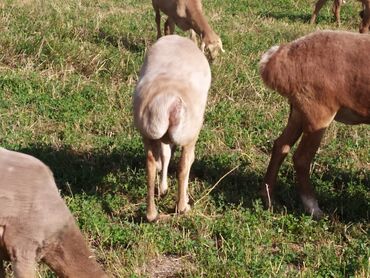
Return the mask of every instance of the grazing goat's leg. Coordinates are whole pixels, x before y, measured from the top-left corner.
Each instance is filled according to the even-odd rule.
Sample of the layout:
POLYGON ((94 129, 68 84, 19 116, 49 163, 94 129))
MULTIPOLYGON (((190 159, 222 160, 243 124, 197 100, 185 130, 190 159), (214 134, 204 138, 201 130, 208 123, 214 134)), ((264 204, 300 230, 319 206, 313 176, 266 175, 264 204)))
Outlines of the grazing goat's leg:
POLYGON ((162 174, 161 181, 159 189, 160 193, 159 191, 160 196, 162 196, 166 195, 168 188, 167 178, 168 170, 168 166, 170 161, 171 155, 171 145, 169 144, 161 143, 161 155, 160 153, 162 164, 162 174))
POLYGON ((271 201, 273 201, 274 189, 276 185, 277 174, 282 163, 289 152, 291 148, 302 134, 302 125, 301 118, 298 112, 292 107, 291 110, 287 125, 284 130, 282 134, 276 139, 273 146, 271 158, 265 175, 263 184, 260 192, 264 202, 266 206, 271 207, 271 201))
POLYGON ((198 45, 196 32, 192 29, 190 29, 190 38, 194 43, 198 45))
POLYGON ((155 198, 154 194, 155 190, 156 166, 156 160, 155 155, 157 151, 157 149, 156 151, 157 146, 156 142, 151 141, 147 139, 144 143, 146 151, 146 160, 147 182, 147 211, 146 215, 148 222, 152 222, 156 220, 158 216, 158 214, 155 203, 155 198))
POLYGON ((362 33, 367 33, 370 29, 370 1, 365 1, 367 2, 363 4, 363 8, 362 15, 363 13, 362 20, 362 21, 360 25, 360 29, 359 32, 362 33))
POLYGON ((30 278, 35 277, 35 256, 33 255, 29 255, 28 251, 26 254, 23 254, 19 256, 14 260, 12 262, 12 268, 14 272, 14 276, 17 278, 30 278))
POLYGON ((76 224, 65 226, 64 230, 58 235, 60 241, 50 245, 49 250, 44 256, 43 261, 56 273, 57 277, 96 278, 107 278, 107 277, 95 260, 93 255, 86 244, 83 236, 76 224))
POLYGON ((175 28, 175 23, 173 19, 169 17, 168 17, 165 23, 164 27, 164 31, 165 35, 169 35, 174 34, 175 28))
POLYGON ((300 143, 298 147, 293 156, 293 161, 296 174, 297 181, 299 194, 304 205, 306 211, 311 214, 314 218, 318 219, 322 217, 324 213, 320 210, 315 194, 314 189, 310 182, 309 177, 310 165, 319 147, 321 140, 326 128, 323 128, 313 132, 304 132, 300 143))
POLYGON ((158 7, 154 7, 155 13, 155 18, 157 29, 157 39, 158 39, 162 36, 160 27, 161 19, 160 11, 158 7))
POLYGON ((316 19, 319 12, 323 6, 326 2, 328 0, 318 0, 316 4, 315 3, 315 8, 313 13, 311 17, 310 23, 313 24, 316 22, 316 19))
POLYGON ((184 213, 190 210, 190 205, 188 204, 189 200, 188 193, 188 184, 190 169, 194 160, 195 156, 194 151, 195 153, 195 146, 196 140, 195 140, 189 144, 182 147, 182 151, 180 160, 179 164, 178 175, 178 202, 177 209, 179 213, 184 213))
POLYGON ((340 10, 341 8, 342 0, 334 0, 333 4, 332 11, 335 17, 335 20, 338 26, 339 26, 341 22, 340 21, 340 10))

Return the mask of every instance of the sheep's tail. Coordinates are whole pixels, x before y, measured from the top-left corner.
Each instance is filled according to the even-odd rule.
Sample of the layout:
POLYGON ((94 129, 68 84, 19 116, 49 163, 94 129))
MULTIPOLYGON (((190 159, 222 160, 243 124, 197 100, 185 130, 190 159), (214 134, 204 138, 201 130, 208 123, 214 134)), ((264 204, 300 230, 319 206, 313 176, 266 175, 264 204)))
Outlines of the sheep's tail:
POLYGON ((145 136, 149 139, 157 140, 162 138, 167 134, 172 142, 173 140, 172 135, 174 130, 181 124, 181 120, 185 111, 184 106, 183 100, 179 96, 171 94, 159 94, 152 99, 147 105, 143 113, 143 120, 142 131, 145 136))
POLYGON ((260 75, 265 85, 271 89, 277 91, 281 95, 285 97, 290 98, 294 92, 293 86, 295 85, 291 82, 297 78, 294 72, 286 72, 292 68, 296 62, 287 56, 287 49, 283 46, 272 46, 268 51, 263 54, 259 64, 260 75))
POLYGON ((261 59, 259 63, 259 70, 261 75, 263 76, 263 74, 266 68, 266 66, 272 57, 278 50, 281 47, 277 45, 276 45, 272 47, 262 55, 261 59))

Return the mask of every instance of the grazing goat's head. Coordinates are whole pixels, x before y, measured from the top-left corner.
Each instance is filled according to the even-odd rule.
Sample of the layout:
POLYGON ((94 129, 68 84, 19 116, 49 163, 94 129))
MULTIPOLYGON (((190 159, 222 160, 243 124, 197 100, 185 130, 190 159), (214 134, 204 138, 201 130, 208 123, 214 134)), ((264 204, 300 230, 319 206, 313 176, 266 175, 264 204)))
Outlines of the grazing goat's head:
POLYGON ((202 51, 205 52, 205 48, 208 50, 210 55, 212 59, 214 59, 218 56, 219 52, 219 51, 224 52, 226 51, 223 48, 221 39, 216 34, 212 39, 205 37, 202 39, 201 48, 202 51))

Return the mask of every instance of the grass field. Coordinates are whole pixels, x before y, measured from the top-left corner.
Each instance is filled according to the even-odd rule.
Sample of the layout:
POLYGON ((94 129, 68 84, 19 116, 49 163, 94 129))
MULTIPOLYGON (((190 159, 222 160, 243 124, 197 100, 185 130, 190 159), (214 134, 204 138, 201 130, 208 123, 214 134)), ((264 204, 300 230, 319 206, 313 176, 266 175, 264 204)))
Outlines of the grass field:
MULTIPOLYGON (((1 0, 0 8, 0 146, 31 154, 50 166, 65 200, 77 220, 98 260, 111 277, 370 277, 369 221, 370 209, 370 126, 345 126, 334 122, 328 130, 312 166, 312 182, 316 188, 320 204, 329 217, 316 222, 304 214, 296 193, 291 156, 286 159, 279 174, 279 193, 283 208, 272 212, 264 210, 258 197, 258 192, 269 158, 273 142, 286 123, 289 107, 285 99, 262 85, 257 67, 261 54, 273 45, 287 42, 317 29, 336 29, 328 3, 320 13, 317 26, 308 24, 314 0, 238 0, 232 1, 204 0, 203 5, 210 23, 221 37, 226 51, 211 66, 213 77, 203 129, 197 144, 196 157, 191 173, 190 188, 193 210, 186 216, 174 216, 166 222, 150 224, 145 221, 146 197, 144 152, 140 137, 132 122, 132 95, 145 52, 156 39, 154 15, 150 0, 1 0)), ((338 29, 358 31, 360 3, 349 0, 342 8, 342 26, 338 29)), ((157 204, 163 213, 173 213, 175 203, 177 154, 170 167, 170 193, 157 204)), ((40 266, 39 277, 55 277, 46 267, 40 266)))

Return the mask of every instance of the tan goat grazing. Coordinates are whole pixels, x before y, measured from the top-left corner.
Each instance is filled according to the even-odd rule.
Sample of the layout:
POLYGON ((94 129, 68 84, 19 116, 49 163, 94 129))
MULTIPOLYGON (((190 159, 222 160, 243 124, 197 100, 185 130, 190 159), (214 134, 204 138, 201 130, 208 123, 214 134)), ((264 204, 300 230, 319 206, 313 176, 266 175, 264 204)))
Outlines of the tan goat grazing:
POLYGON ((10 260, 16 278, 30 278, 35 277, 36 262, 42 260, 60 277, 78 278, 107 277, 95 260, 87 246, 85 240, 76 224, 74 219, 61 197, 56 187, 52 173, 48 167, 34 157, 0 148, 0 277, 5 278, 3 260, 10 260))
MULTIPOLYGON (((370 0, 357 0, 362 3, 363 9, 360 13, 362 20, 361 24, 359 29, 360 33, 366 33, 369 31, 370 23, 370 0)), ((332 10, 334 14, 336 23, 339 25, 340 23, 340 13, 341 5, 346 1, 340 0, 333 0, 333 5, 332 10)), ((315 8, 312 14, 310 22, 311 24, 315 23, 319 12, 323 6, 327 1, 328 0, 318 0, 315 5, 315 8)))
POLYGON ((264 54, 260 62, 260 73, 263 80, 266 85, 288 99, 291 107, 288 123, 280 137, 275 141, 261 192, 266 204, 270 205, 276 184, 277 175, 282 162, 295 142, 302 136, 301 140, 293 156, 294 167, 296 171, 299 193, 306 211, 319 219, 322 215, 309 178, 310 165, 317 150, 325 130, 333 120, 352 125, 364 123, 369 125, 370 121, 370 55, 363 55, 370 50, 370 36, 347 32, 331 31, 322 31, 310 34, 285 45, 273 47, 264 54))
POLYGON ((155 11, 156 17, 155 17, 157 28, 157 38, 162 37, 160 25, 161 19, 160 10, 168 16, 168 17, 165 23, 164 31, 165 35, 174 34, 175 24, 183 31, 191 31, 192 40, 196 42, 196 37, 192 30, 194 30, 201 38, 201 48, 204 53, 205 47, 209 50, 212 60, 216 57, 220 51, 224 52, 221 39, 212 29, 209 24, 202 11, 202 5, 201 0, 152 0, 152 4, 155 11))
POLYGON ((156 168, 162 171, 161 181, 159 191, 160 195, 164 195, 167 191, 167 170, 171 155, 171 145, 178 145, 182 147, 182 151, 178 168, 178 189, 177 212, 186 213, 190 208, 188 194, 188 182, 190 169, 194 159, 195 146, 202 124, 211 78, 210 68, 207 60, 204 55, 191 40, 175 35, 169 35, 161 38, 150 48, 146 56, 134 94, 134 118, 135 124, 142 136, 146 154, 147 182, 148 191, 147 202, 147 219, 151 222, 159 218, 154 199, 156 168))

